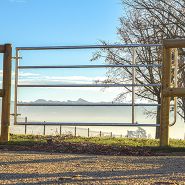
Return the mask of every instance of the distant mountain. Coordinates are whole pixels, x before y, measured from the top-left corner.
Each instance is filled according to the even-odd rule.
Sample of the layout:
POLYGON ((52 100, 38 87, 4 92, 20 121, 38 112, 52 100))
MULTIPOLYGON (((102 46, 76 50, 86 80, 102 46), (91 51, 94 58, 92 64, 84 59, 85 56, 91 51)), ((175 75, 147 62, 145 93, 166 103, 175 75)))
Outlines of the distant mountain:
POLYGON ((39 99, 37 100, 29 102, 32 103, 44 103, 42 104, 47 103, 52 103, 50 104, 55 103, 63 103, 59 101, 47 100, 43 99, 39 99))
POLYGON ((70 100, 62 101, 56 101, 50 100, 40 99, 33 101, 28 102, 24 102, 20 101, 19 103, 35 103, 35 104, 39 103, 37 104, 41 103, 45 104, 49 103, 52 104, 53 103, 54 104, 67 103, 71 104, 80 103, 84 104, 82 103, 86 104, 91 103, 111 103, 109 102, 90 102, 81 98, 77 99, 79 100, 74 101, 70 100))
POLYGON ((80 98, 76 101, 67 100, 66 102, 62 102, 65 103, 91 103, 81 98, 80 98))
MULTIPOLYGON (((98 104, 102 103, 107 104, 113 102, 102 102, 104 101, 91 102, 80 98, 75 101, 70 100, 60 101, 48 100, 42 99, 38 99, 34 101, 24 102, 18 102, 21 103, 31 103, 36 104, 40 103, 45 104, 69 104, 69 106, 18 106, 18 113, 20 114, 17 118, 19 122, 24 122, 26 117, 27 122, 65 122, 76 123, 80 122, 87 123, 85 122, 98 123, 100 122, 105 123, 131 123, 132 114, 131 107, 119 106, 114 107, 110 106, 100 106, 102 107, 94 106, 73 106, 73 104, 79 104, 98 103, 98 104)), ((150 118, 147 118, 143 113, 144 109, 141 107, 135 111, 137 111, 137 115, 136 120, 139 123, 152 123, 155 121, 150 118)), ((12 100, 11 105, 11 113, 14 113, 14 103, 12 100)), ((35 127, 35 134, 39 128, 40 127, 35 127)), ((150 107, 146 110, 152 110, 150 107)), ((12 121, 13 123, 13 117, 11 117, 12 121)))

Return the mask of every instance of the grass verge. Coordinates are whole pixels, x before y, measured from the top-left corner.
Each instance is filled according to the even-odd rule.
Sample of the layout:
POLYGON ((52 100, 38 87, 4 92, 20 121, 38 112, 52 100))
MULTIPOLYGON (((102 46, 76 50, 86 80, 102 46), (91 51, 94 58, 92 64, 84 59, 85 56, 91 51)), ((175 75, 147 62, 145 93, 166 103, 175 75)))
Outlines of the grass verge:
MULTIPOLYGON (((61 142, 80 143, 91 143, 103 145, 120 146, 124 146, 143 147, 147 147, 145 146, 152 147, 158 147, 159 145, 159 141, 158 139, 154 139, 134 138, 120 138, 96 137, 89 137, 91 138, 83 137, 76 137, 64 135, 65 136, 52 136, 34 135, 11 135, 9 144, 35 143, 47 143, 49 139, 51 139, 55 142, 61 142)), ((170 147, 184 147, 185 149, 185 140, 170 139, 170 147)))
POLYGON ((87 153, 92 154, 115 155, 166 155, 173 154, 177 153, 183 155, 185 154, 185 141, 181 140, 171 139, 170 142, 170 146, 163 148, 159 147, 159 140, 151 139, 129 138, 111 138, 101 137, 103 138, 95 137, 87 138, 83 137, 63 136, 52 136, 30 135, 11 135, 10 141, 5 144, 0 144, 0 149, 13 150, 30 150, 55 152, 68 153, 87 153))

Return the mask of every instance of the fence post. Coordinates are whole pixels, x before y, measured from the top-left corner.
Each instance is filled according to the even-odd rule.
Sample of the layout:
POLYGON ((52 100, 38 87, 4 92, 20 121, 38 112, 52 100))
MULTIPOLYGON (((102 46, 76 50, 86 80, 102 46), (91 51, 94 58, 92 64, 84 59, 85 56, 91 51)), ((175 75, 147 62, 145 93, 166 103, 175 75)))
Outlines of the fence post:
POLYGON ((11 70, 12 52, 12 48, 11 44, 5 44, 4 46, 4 50, 3 67, 3 91, 2 106, 2 110, 1 127, 1 142, 5 143, 9 141, 9 137, 10 135, 9 131, 10 121, 10 111, 11 93, 11 70))
POLYGON ((111 131, 110 136, 112 139, 112 133, 111 131))
POLYGON ((27 133, 27 125, 25 123, 25 136, 27 133))
POLYGON ((44 135, 46 134, 46 125, 44 124, 43 136, 44 135))
POLYGON ((100 138, 102 136, 102 132, 100 130, 100 138))
POLYGON ((62 134, 62 126, 60 124, 60 137, 62 134))
POLYGON ((26 126, 27 121, 27 117, 25 117, 25 136, 27 133, 27 124, 26 126))
POLYGON ((90 129, 88 127, 88 137, 90 137, 90 129))
POLYGON ((77 134, 77 130, 75 125, 75 138, 77 134))
POLYGON ((170 103, 170 97, 165 97, 164 94, 164 89, 169 88, 171 84, 171 60, 172 62, 171 48, 163 48, 163 62, 162 75, 163 73, 162 80, 162 92, 161 105, 160 130, 160 146, 168 146, 169 144, 169 121, 170 103))

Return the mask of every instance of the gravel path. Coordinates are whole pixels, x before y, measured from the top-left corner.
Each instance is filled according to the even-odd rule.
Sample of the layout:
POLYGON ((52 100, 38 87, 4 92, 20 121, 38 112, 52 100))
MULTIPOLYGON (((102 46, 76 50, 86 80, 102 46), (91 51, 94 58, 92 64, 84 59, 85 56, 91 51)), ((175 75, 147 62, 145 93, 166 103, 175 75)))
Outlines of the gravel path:
POLYGON ((27 152, 16 152, 0 151, 0 184, 12 185, 16 184, 20 185, 25 184, 31 185, 44 184, 97 184, 132 184, 151 184, 155 185, 172 184, 185 184, 185 156, 167 156, 151 157, 107 156, 84 155, 62 154, 27 152))

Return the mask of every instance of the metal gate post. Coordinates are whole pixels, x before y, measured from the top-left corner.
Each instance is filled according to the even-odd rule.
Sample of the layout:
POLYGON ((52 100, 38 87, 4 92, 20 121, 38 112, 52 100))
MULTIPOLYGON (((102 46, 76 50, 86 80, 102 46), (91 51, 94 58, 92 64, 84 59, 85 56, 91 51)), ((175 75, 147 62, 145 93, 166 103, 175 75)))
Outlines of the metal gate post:
POLYGON ((164 46, 163 51, 163 60, 162 75, 163 73, 162 82, 162 89, 161 93, 162 93, 161 107, 161 111, 160 130, 160 146, 168 146, 169 144, 169 122, 170 104, 170 97, 167 97, 163 94, 165 89, 170 88, 171 82, 171 62, 172 58, 171 53, 171 49, 169 48, 165 48, 164 46))
POLYGON ((5 44, 4 47, 5 47, 4 51, 3 68, 3 93, 2 104, 2 110, 1 127, 1 142, 4 143, 9 141, 9 135, 10 117, 10 111, 11 93, 11 68, 12 52, 12 48, 11 44, 5 44))

